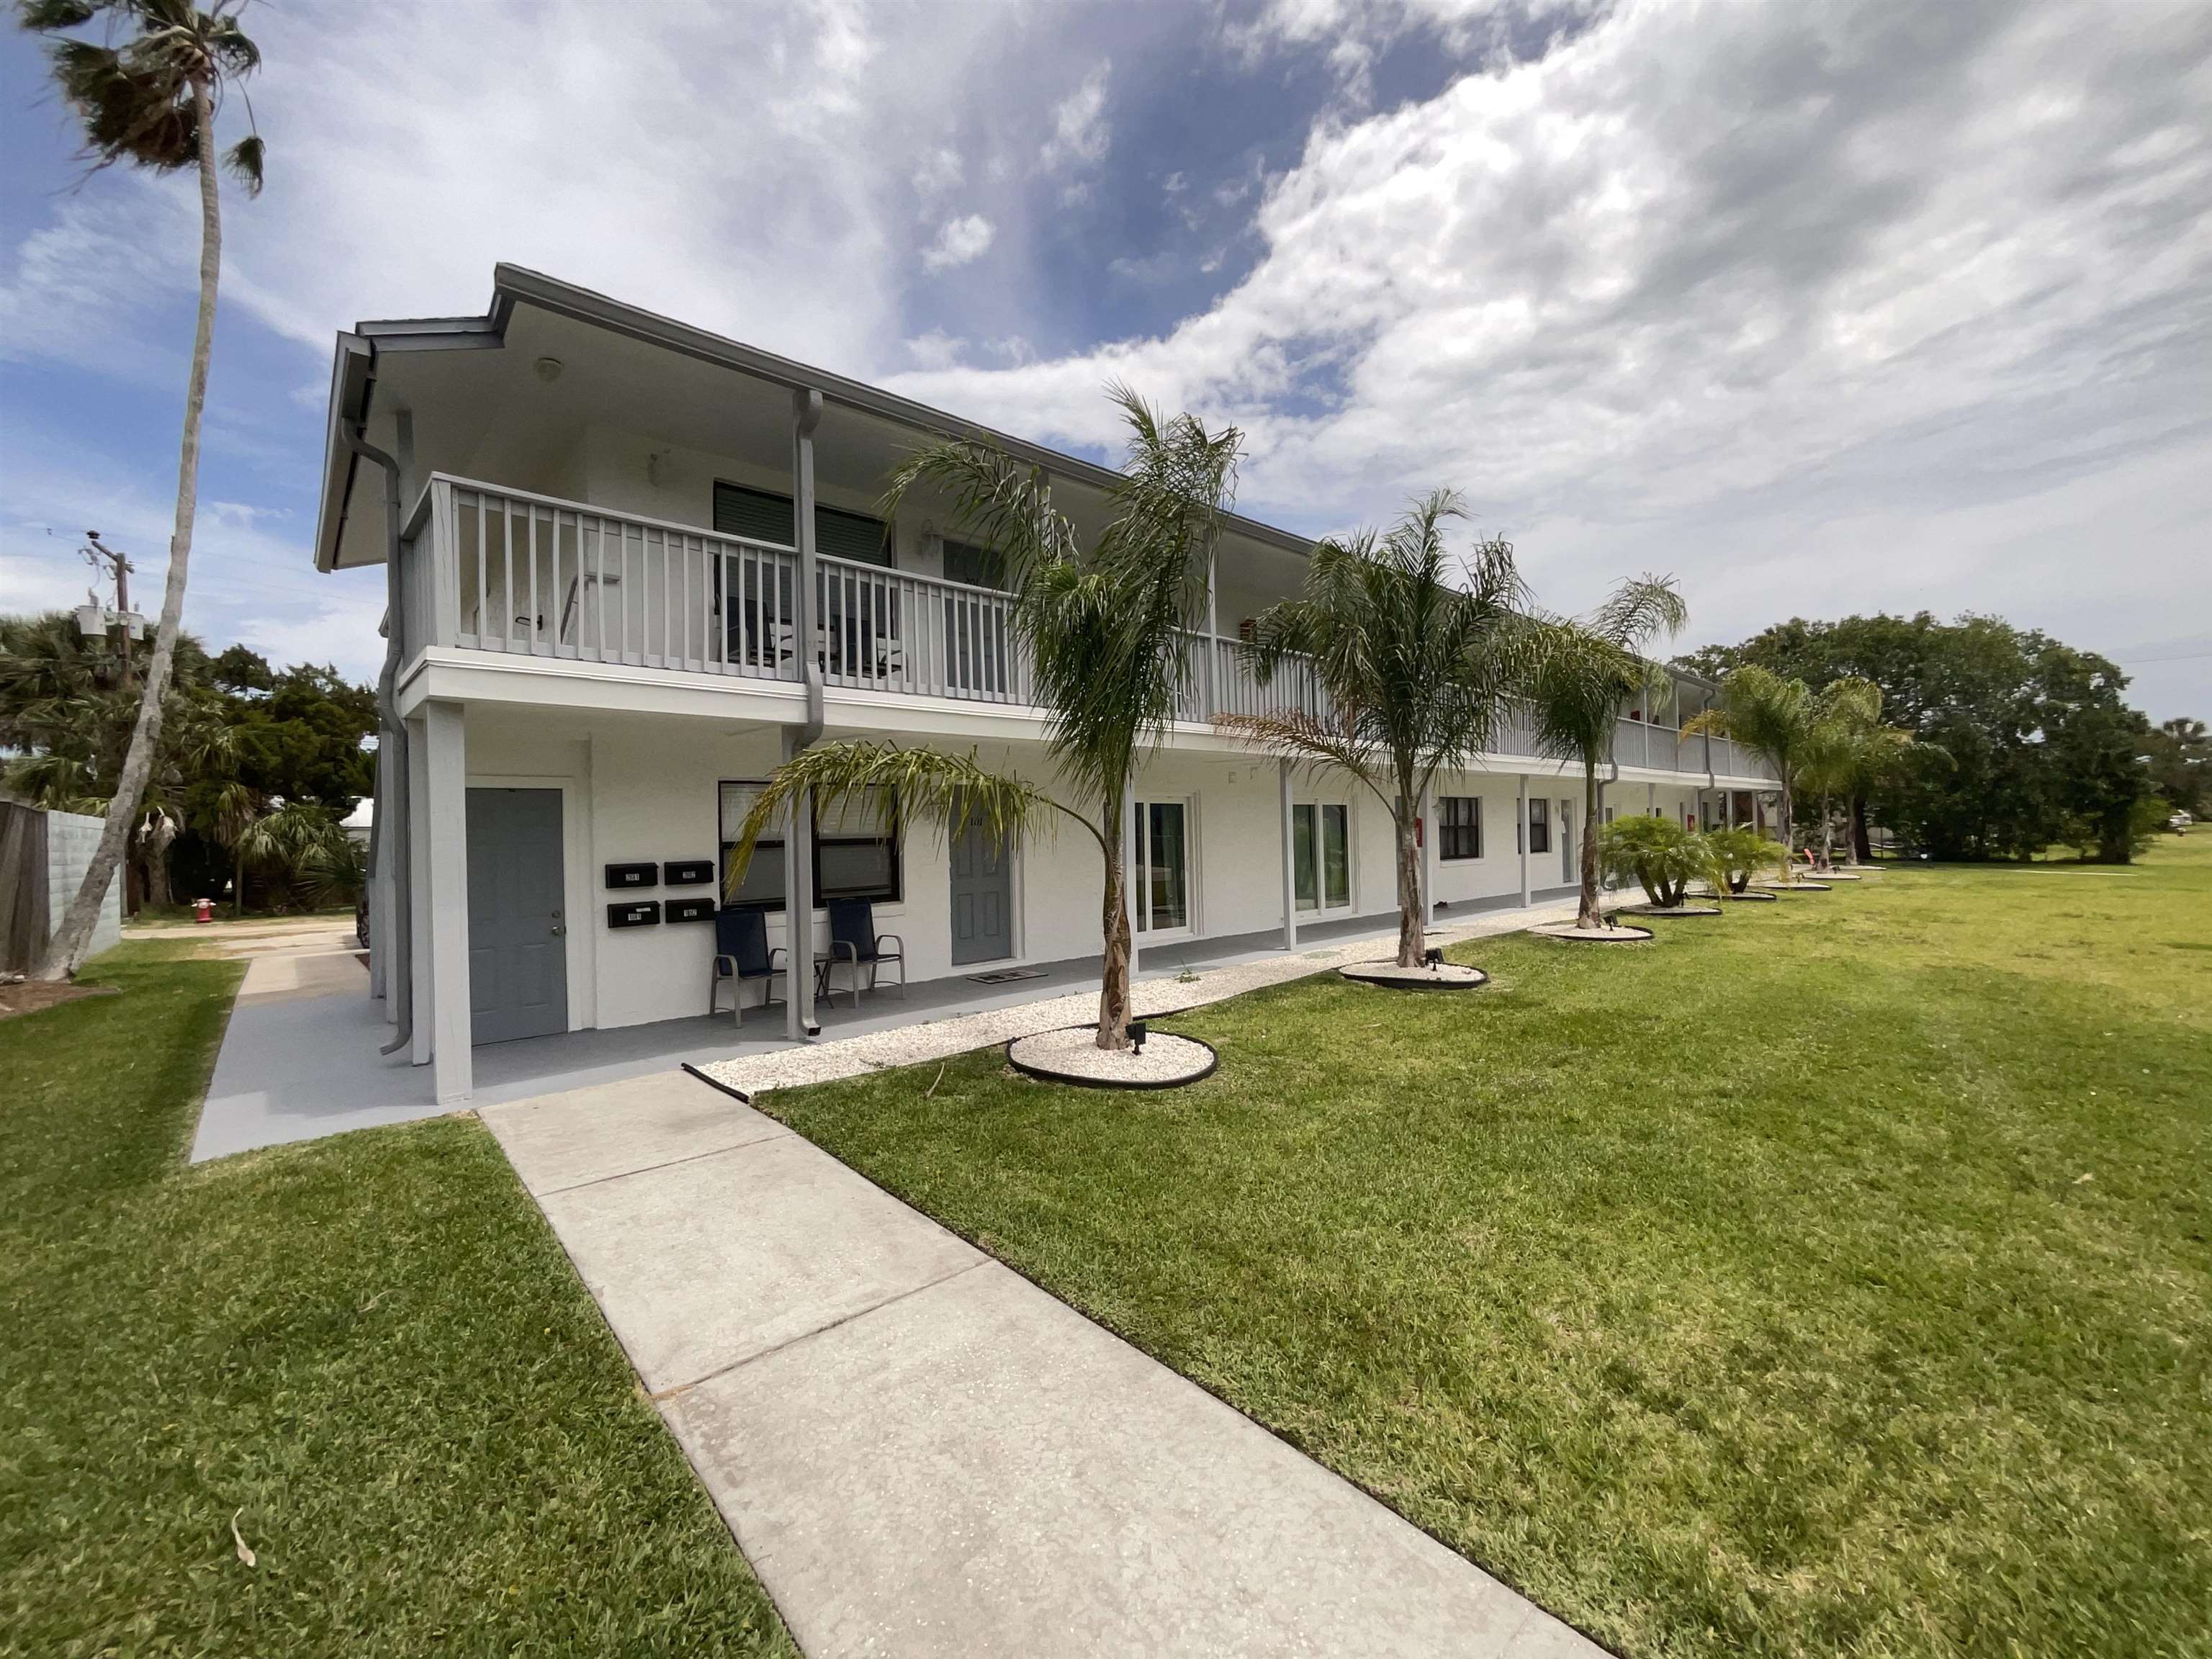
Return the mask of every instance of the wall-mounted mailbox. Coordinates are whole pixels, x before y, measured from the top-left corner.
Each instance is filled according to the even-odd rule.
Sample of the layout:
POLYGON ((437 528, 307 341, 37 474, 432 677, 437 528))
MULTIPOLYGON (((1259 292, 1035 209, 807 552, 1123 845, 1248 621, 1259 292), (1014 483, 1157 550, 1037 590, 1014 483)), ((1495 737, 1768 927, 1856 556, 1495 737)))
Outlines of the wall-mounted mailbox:
POLYGON ((715 915, 716 903, 712 898, 690 898, 687 899, 672 899, 666 902, 665 908, 665 919, 670 923, 709 921, 715 915))
POLYGON ((657 900, 611 903, 607 908, 607 921, 610 928, 623 928, 657 925, 661 921, 661 908, 657 900))
POLYGON ((659 875, 659 866, 650 861, 630 863, 610 863, 605 866, 605 886, 611 890, 647 888, 657 885, 659 875))
POLYGON ((686 886, 708 884, 714 879, 715 864, 711 860, 693 860, 690 861, 669 861, 663 866, 663 880, 669 886, 686 886))

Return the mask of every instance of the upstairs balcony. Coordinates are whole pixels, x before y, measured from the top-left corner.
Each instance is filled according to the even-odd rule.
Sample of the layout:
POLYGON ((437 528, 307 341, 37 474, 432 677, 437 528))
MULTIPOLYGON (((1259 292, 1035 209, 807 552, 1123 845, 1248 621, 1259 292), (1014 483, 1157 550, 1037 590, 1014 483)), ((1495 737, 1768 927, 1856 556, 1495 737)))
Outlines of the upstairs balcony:
MULTIPOLYGON (((796 599, 800 562, 794 549, 462 478, 434 475, 404 529, 402 544, 404 641, 410 658, 424 647, 792 684, 801 680, 796 599)), ((1030 668, 1014 627, 1011 596, 991 589, 847 559, 818 556, 811 651, 829 690, 1036 708, 1030 668)), ((1204 726, 1220 715, 1299 712, 1323 717, 1328 704, 1310 664, 1294 659, 1261 684, 1252 647, 1238 640, 1188 631, 1182 637, 1188 672, 1178 696, 1177 720, 1204 726)), ((1674 730, 1623 719, 1615 750, 1620 766, 1702 776, 1707 769, 1705 739, 1677 747, 1674 730)), ((1509 708, 1492 747, 1502 756, 1536 756, 1525 714, 1509 708)), ((1763 776, 1739 771, 1724 740, 1712 739, 1713 769, 1719 775, 1763 776)))

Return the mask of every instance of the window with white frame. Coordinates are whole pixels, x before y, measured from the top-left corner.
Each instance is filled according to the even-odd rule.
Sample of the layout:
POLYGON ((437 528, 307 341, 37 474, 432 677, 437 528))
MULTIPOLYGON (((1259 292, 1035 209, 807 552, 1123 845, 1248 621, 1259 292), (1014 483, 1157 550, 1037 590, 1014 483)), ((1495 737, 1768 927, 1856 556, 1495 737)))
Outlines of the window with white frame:
POLYGON ((1549 802, 1543 799, 1531 799, 1528 803, 1528 850, 1532 854, 1547 853, 1551 848, 1549 802))
POLYGON ((1137 932, 1173 932, 1192 927, 1189 861, 1189 814, 1186 801, 1138 802, 1136 807, 1134 923, 1137 932))

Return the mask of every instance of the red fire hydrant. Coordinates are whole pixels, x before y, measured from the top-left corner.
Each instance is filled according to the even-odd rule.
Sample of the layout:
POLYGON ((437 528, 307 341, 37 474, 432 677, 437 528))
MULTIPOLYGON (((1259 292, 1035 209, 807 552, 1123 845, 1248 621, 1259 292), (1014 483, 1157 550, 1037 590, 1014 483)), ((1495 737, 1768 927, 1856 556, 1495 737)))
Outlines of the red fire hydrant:
POLYGON ((210 923, 212 920, 213 901, 204 897, 194 901, 195 918, 196 923, 210 923))

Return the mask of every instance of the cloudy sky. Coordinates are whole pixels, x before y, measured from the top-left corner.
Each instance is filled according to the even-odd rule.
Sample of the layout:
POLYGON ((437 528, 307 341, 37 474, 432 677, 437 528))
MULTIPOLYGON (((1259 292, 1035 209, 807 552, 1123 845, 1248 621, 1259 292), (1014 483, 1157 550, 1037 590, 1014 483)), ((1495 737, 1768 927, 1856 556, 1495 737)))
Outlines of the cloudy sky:
MULTIPOLYGON (((1674 573, 1693 611, 1685 645, 1737 639, 1778 618, 1875 610, 1989 611, 2122 660, 2154 718, 2212 708, 2212 4, 1532 4, 1309 0, 1227 5, 331 5, 270 0, 247 9, 267 61, 252 96, 271 156, 261 199, 232 198, 189 627, 369 674, 381 581, 314 574, 308 550, 331 336, 357 319, 481 312, 495 260, 512 260, 1066 447, 1105 454, 1109 376, 1248 432, 1243 508, 1309 533, 1386 519, 1412 491, 1455 484, 1557 607, 1583 606, 1624 573, 1674 573)), ((0 607, 72 603, 88 580, 73 551, 87 526, 137 553, 154 595, 166 543, 197 240, 187 189, 117 172, 86 179, 33 45, 10 29, 0 54, 0 607)))

